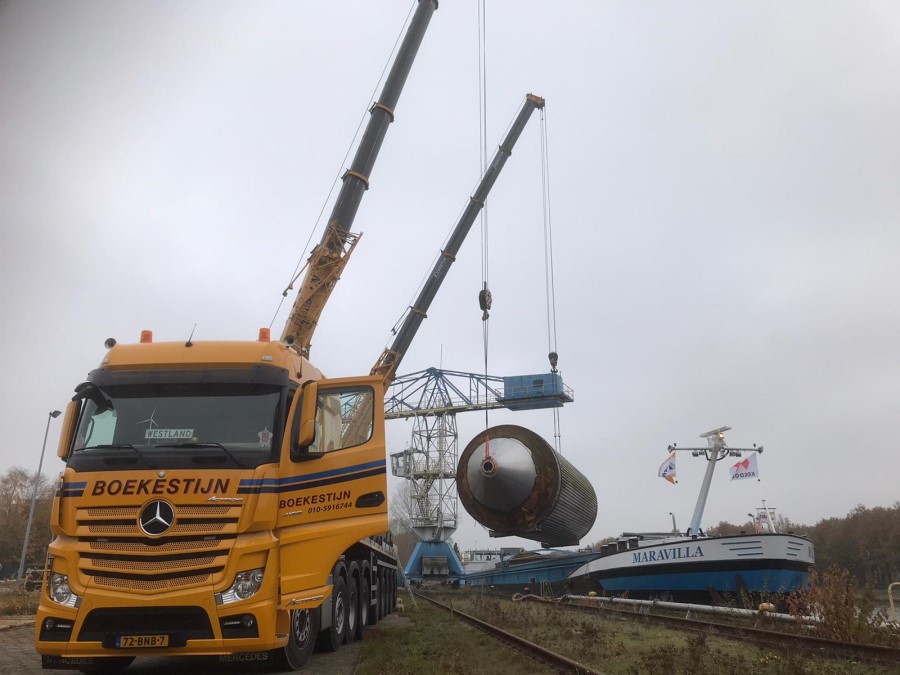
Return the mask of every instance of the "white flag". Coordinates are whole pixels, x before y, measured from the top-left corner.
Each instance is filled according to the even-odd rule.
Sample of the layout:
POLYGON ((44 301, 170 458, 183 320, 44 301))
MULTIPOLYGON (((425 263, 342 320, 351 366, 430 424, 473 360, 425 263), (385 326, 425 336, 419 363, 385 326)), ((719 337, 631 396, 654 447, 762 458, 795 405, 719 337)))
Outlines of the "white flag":
POLYGON ((676 484, 676 475, 675 454, 673 451, 660 466, 658 471, 658 475, 671 483, 676 484))
POLYGON ((739 461, 730 468, 731 480, 736 480, 752 478, 759 479, 759 475, 757 463, 757 453, 754 452, 748 457, 739 461))

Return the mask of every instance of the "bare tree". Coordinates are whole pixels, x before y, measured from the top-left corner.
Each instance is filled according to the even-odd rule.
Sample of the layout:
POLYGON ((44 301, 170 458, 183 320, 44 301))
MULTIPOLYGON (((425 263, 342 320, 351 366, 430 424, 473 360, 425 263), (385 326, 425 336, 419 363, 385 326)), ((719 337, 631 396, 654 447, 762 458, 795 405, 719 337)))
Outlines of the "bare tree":
POLYGON ((54 490, 52 483, 44 476, 31 475, 22 467, 13 467, 0 477, 0 563, 7 573, 17 571, 24 539, 24 535, 35 479, 37 483, 37 496, 34 516, 28 550, 26 556, 26 563, 30 565, 39 565, 43 564, 51 537, 49 519, 54 490))
POLYGON ((395 535, 404 531, 411 531, 412 516, 410 504, 411 483, 407 479, 399 483, 391 496, 389 507, 389 520, 392 531, 395 535))

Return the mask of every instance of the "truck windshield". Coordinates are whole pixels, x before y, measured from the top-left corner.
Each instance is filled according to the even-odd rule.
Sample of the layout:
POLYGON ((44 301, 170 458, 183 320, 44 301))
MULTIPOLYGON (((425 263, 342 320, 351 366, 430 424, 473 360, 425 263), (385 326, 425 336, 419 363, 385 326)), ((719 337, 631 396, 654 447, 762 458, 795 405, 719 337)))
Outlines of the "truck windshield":
POLYGON ((86 398, 73 449, 77 453, 121 448, 145 455, 149 452, 160 451, 196 454, 202 448, 225 453, 248 453, 269 455, 278 441, 276 436, 281 388, 273 385, 249 384, 161 384, 157 385, 120 385, 93 388, 86 398))

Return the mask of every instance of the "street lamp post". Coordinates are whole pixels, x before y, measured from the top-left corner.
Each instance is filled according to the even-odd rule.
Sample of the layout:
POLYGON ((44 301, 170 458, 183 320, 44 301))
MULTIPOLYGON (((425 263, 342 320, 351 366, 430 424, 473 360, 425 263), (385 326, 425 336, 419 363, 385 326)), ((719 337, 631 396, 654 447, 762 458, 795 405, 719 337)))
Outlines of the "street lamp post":
POLYGON ((34 479, 34 485, 32 494, 29 514, 25 531, 25 534, 18 572, 17 580, 21 580, 23 576, 27 550, 37 494, 41 474, 44 455, 49 429, 51 419, 58 417, 62 412, 55 410, 48 414, 48 416, 39 464, 38 471, 34 479))

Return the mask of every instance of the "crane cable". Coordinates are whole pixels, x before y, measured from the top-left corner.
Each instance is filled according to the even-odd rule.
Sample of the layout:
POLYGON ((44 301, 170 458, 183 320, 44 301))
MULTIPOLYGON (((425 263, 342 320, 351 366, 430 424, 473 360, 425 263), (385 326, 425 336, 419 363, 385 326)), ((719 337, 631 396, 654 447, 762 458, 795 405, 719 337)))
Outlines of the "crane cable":
MULTIPOLYGON (((479 88, 479 145, 480 173, 483 177, 487 168, 487 99, 486 76, 486 15, 485 10, 486 0, 478 0, 478 72, 479 88)), ((489 313, 492 303, 492 295, 488 287, 489 273, 489 235, 488 208, 485 202, 480 212, 481 251, 482 267, 482 288, 479 293, 479 306, 482 311, 482 321, 484 368, 484 375, 487 382, 488 372, 489 338, 489 313)), ((490 457, 490 438, 487 432, 489 425, 489 398, 485 396, 484 406, 485 424, 485 440, 484 461, 490 457)))
POLYGON ((276 319, 287 296, 293 285, 300 277, 309 262, 306 252, 310 250, 310 243, 314 235, 318 230, 323 214, 344 171, 344 167, 356 143, 357 139, 376 100, 379 90, 417 5, 417 0, 413 0, 404 23, 397 35, 395 42, 386 60, 379 78, 369 98, 369 102, 361 116, 360 120, 321 208, 303 249, 304 253, 297 262, 289 283, 284 290, 269 325, 270 331, 276 319))
MULTIPOLYGON (((542 195, 545 266, 545 277, 547 314, 548 356, 551 366, 551 372, 556 374, 558 358, 557 347, 557 334, 555 288, 553 254, 551 206, 550 199, 549 142, 548 125, 546 117, 546 111, 543 107, 540 111, 541 130, 542 195)), ((560 421, 559 408, 553 407, 554 442, 557 452, 562 454, 560 421)))

